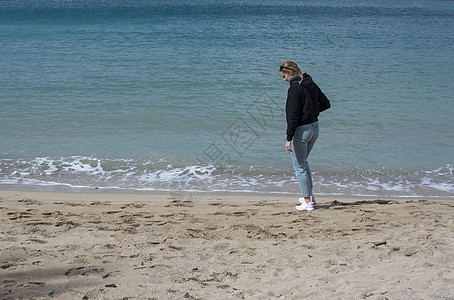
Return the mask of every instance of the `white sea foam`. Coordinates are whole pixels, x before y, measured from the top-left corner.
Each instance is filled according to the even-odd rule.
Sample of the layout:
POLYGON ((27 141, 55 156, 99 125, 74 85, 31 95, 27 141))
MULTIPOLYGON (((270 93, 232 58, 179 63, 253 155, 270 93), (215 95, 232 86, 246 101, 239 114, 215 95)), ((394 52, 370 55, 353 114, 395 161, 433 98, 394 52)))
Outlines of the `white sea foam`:
MULTIPOLYGON (((33 186, 65 186, 75 188, 123 189, 134 190, 201 191, 233 191, 283 193, 300 193, 296 178, 292 175, 268 169, 252 168, 243 169, 239 168, 220 169, 212 165, 197 165, 175 166, 162 160, 156 161, 112 160, 89 157, 80 157, 74 156, 65 158, 44 157, 27 160, 0 160, 0 184, 21 184, 33 186)), ((432 170, 422 170, 407 172, 400 170, 362 170, 357 168, 348 171, 332 173, 319 171, 313 174, 314 182, 314 188, 317 194, 331 194, 383 196, 441 197, 454 198, 454 183, 451 165, 432 170)))

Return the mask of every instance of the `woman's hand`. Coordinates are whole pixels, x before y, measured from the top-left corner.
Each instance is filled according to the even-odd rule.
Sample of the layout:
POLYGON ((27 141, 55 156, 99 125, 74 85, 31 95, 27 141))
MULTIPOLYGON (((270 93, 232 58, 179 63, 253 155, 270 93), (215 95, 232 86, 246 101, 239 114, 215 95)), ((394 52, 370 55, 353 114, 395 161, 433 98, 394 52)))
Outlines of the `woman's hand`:
POLYGON ((291 141, 287 141, 285 145, 285 148, 287 153, 292 152, 291 145, 291 141))

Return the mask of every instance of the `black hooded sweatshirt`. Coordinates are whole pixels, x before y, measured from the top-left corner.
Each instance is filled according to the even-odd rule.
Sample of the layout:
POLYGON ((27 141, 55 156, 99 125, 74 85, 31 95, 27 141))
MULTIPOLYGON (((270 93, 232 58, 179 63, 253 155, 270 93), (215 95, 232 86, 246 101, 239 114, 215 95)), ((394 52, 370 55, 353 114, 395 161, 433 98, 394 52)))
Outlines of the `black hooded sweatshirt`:
POLYGON ((300 85, 301 77, 296 75, 290 82, 290 86, 288 92, 286 106, 287 132, 287 141, 291 141, 297 127, 318 121, 319 113, 331 107, 328 99, 307 73, 303 73, 303 82, 300 85))

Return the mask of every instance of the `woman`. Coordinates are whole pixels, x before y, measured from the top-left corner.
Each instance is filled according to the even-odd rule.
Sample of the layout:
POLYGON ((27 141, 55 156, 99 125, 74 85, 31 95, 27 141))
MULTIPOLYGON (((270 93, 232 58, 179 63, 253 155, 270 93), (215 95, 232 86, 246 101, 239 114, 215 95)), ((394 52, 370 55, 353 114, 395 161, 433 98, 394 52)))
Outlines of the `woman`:
POLYGON ((293 164, 301 191, 303 197, 299 199, 301 205, 295 207, 298 210, 305 210, 310 211, 314 210, 315 198, 312 193, 313 183, 310 168, 307 159, 319 135, 319 129, 318 118, 319 112, 328 109, 330 105, 329 101, 323 93, 313 81, 311 77, 306 73, 302 74, 301 68, 293 61, 284 61, 281 65, 279 71, 284 80, 290 84, 286 103, 287 137, 285 146, 287 153, 291 153, 293 164))

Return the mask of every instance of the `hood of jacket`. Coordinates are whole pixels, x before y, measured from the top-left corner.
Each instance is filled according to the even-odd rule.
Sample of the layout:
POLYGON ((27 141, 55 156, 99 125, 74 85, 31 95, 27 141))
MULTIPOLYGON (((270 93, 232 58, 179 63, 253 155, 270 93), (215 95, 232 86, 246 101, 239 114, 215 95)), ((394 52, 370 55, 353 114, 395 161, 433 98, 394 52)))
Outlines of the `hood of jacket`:
POLYGON ((292 86, 296 84, 300 84, 298 83, 301 81, 301 77, 297 75, 298 76, 294 76, 290 81, 290 86, 292 86))
POLYGON ((310 90, 312 90, 316 88, 316 84, 315 83, 312 79, 312 78, 309 74, 305 73, 303 75, 303 79, 301 84, 303 85, 310 90))
POLYGON ((310 90, 311 90, 315 89, 316 85, 312 78, 309 74, 305 73, 301 75, 303 79, 301 83, 301 77, 298 75, 292 78, 290 82, 290 86, 297 84, 301 84, 300 83, 310 90))

